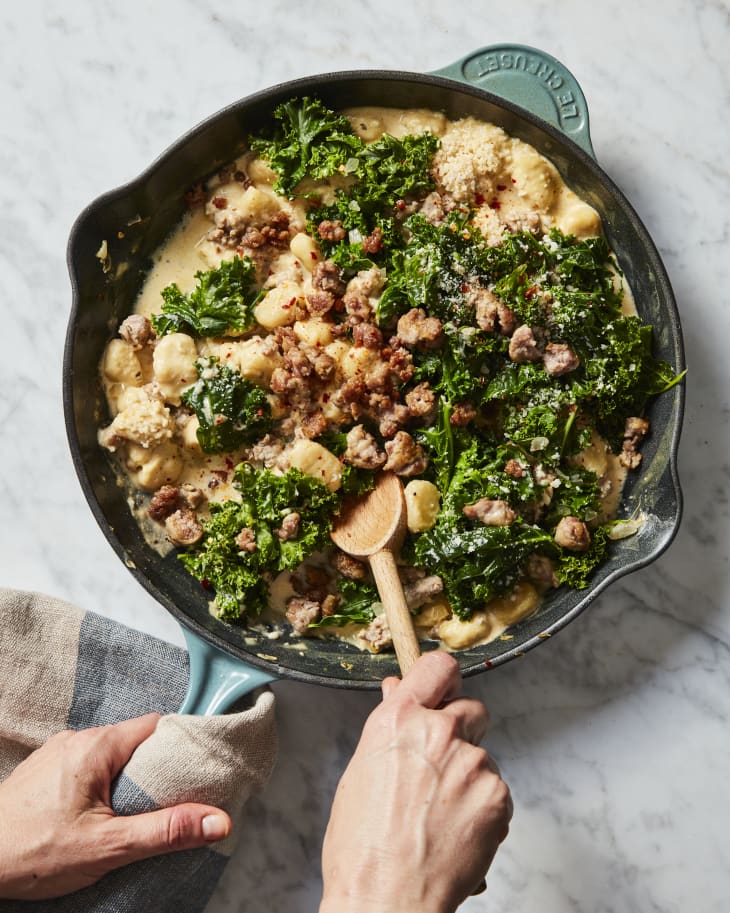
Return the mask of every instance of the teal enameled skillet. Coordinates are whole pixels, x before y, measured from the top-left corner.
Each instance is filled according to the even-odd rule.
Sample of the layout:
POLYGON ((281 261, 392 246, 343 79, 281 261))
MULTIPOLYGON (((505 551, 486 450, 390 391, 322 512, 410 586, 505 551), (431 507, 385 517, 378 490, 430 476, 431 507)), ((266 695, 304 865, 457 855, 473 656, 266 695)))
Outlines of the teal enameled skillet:
MULTIPOLYGON (((95 435, 107 412, 97 370, 103 349, 134 302, 154 251, 185 211, 184 191, 237 156, 247 135, 269 123, 276 104, 291 97, 316 93, 328 106, 383 105, 443 110, 451 119, 471 114, 499 125, 544 153, 558 168, 567 184, 596 208, 634 294, 641 318, 654 325, 656 354, 681 372, 684 360, 679 318, 669 279, 651 238, 625 196, 595 161, 589 134, 587 106, 579 85, 562 64, 543 52, 522 46, 502 45, 484 48, 433 74, 381 71, 340 72, 304 78, 259 92, 224 109, 185 134, 132 183, 105 194, 86 208, 73 227, 67 252, 74 299, 66 341, 63 378, 65 415, 71 451, 85 496, 107 539, 136 579, 181 622, 191 653, 191 686, 183 710, 192 713, 219 713, 248 690, 280 676, 333 686, 365 689, 377 687, 384 675, 398 673, 393 655, 372 655, 335 640, 306 639, 306 649, 292 648, 301 638, 270 639, 216 619, 209 612, 207 594, 172 554, 162 558, 146 545, 95 435), (97 255, 102 241, 107 240, 110 268, 103 273, 97 255)), ((456 654, 464 675, 485 671, 524 653, 573 620, 614 580, 653 561, 670 543, 680 522, 681 495, 675 462, 683 411, 684 391, 682 383, 657 399, 651 410, 652 433, 645 446, 642 470, 626 484, 622 515, 641 508, 648 519, 637 535, 616 543, 609 561, 596 572, 591 588, 583 591, 559 589, 549 595, 537 614, 512 628, 512 639, 462 650, 456 654)))

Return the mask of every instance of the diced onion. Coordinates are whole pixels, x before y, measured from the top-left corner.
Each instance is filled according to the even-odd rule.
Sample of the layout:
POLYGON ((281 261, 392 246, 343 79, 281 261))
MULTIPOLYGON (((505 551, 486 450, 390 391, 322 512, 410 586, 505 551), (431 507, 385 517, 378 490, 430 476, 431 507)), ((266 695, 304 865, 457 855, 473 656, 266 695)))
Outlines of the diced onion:
POLYGON ((611 527, 608 533, 608 538, 614 541, 630 537, 636 534, 642 525, 642 520, 629 520, 620 520, 615 522, 611 527))

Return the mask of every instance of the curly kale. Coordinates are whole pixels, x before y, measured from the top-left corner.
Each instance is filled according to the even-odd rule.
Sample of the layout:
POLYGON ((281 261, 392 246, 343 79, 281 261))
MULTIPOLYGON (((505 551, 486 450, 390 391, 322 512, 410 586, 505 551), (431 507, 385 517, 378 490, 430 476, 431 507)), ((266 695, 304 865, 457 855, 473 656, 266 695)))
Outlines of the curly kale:
POLYGON ((196 360, 195 365, 198 371, 198 381, 181 395, 183 403, 194 410, 198 420, 197 439, 204 453, 216 453, 236 450, 244 444, 253 442, 265 434, 272 426, 271 407, 264 390, 256 386, 237 372, 220 363, 216 356, 196 360))
POLYGON ((317 98, 304 97, 300 100, 292 99, 279 105, 273 113, 279 124, 273 139, 262 136, 252 138, 250 143, 251 149, 268 163, 278 176, 274 191, 290 197, 299 183, 306 177, 316 179, 325 178, 340 173, 347 174, 358 168, 363 144, 354 132, 347 118, 330 110, 317 98))
POLYGON ((202 542, 197 550, 179 555, 180 559, 191 574, 215 591, 215 600, 219 617, 232 620, 259 615, 268 604, 268 581, 281 571, 297 567, 305 558, 328 544, 332 518, 340 500, 324 483, 293 468, 283 475, 276 475, 267 470, 258 470, 245 462, 236 467, 234 484, 240 492, 240 499, 211 504, 211 517, 205 524, 202 542), (301 515, 296 535, 283 542, 276 534, 285 516, 293 512, 301 515), (254 531, 255 550, 241 549, 237 539, 243 529, 254 531))
POLYGON ((260 296, 255 281, 255 266, 249 258, 237 256, 228 261, 224 261, 218 268, 194 274, 197 281, 195 289, 189 294, 184 294, 174 282, 162 290, 163 303, 161 313, 153 316, 152 324, 158 336, 163 336, 169 333, 182 332, 201 337, 224 335, 228 333, 242 333, 254 325, 254 307, 260 296))

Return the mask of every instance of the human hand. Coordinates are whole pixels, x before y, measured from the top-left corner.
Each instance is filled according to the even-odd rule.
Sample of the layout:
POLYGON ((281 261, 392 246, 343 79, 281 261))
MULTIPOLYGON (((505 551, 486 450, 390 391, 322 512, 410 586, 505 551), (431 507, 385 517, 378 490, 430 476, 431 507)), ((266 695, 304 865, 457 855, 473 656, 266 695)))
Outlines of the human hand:
POLYGON ((431 652, 421 657, 402 681, 394 677, 383 681, 383 701, 368 718, 355 753, 339 783, 323 845, 322 866, 324 887, 320 913, 451 913, 481 882, 501 841, 506 837, 512 812, 511 794, 486 751, 477 746, 487 730, 488 713, 479 700, 460 697, 461 677, 456 659, 443 652, 431 652))
POLYGON ((154 855, 206 845, 228 836, 232 826, 227 813, 206 805, 189 803, 133 816, 115 816, 110 801, 111 784, 139 744, 153 733, 160 714, 150 714, 110 726, 58 733, 35 751, 0 785, 0 898, 40 899, 57 897, 93 884, 111 870, 154 855))

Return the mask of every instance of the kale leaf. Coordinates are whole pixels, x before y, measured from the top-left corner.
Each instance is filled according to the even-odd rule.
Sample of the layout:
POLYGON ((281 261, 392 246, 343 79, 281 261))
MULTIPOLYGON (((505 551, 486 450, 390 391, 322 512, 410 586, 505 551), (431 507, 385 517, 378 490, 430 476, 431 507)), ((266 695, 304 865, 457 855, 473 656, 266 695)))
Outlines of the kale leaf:
POLYGON ((360 201, 376 202, 390 206, 405 198, 421 198, 431 191, 435 185, 430 173, 431 160, 439 145, 439 138, 427 132, 416 136, 411 135, 400 138, 385 134, 373 143, 365 144, 360 155, 361 165, 358 174, 359 181, 355 193, 360 201))
POLYGON ((587 551, 578 553, 562 549, 555 570, 556 576, 560 583, 575 589, 584 589, 590 584, 590 576, 597 566, 605 561, 608 553, 608 535, 609 525, 598 527, 591 532, 591 544, 587 551))
POLYGON ((257 137, 252 139, 250 145, 254 152, 267 161, 278 177, 273 190, 284 195, 291 196, 304 177, 319 179, 342 173, 347 174, 358 170, 363 143, 355 133, 346 117, 332 111, 316 98, 305 97, 300 100, 292 99, 279 105, 273 113, 279 123, 278 130, 273 138, 257 137))
POLYGON ((245 443, 251 443, 265 434, 272 427, 271 408, 264 390, 256 386, 237 372, 220 363, 218 357, 210 356, 195 362, 199 377, 195 384, 182 393, 182 402, 195 411, 199 424, 196 437, 204 453, 216 453, 235 450, 245 443))
POLYGON ((292 468, 284 475, 256 469, 246 462, 236 466, 234 483, 241 493, 241 499, 211 504, 211 517, 204 525, 203 539, 197 549, 180 555, 180 559, 191 574, 215 590, 216 607, 220 617, 232 620, 258 615, 268 604, 268 581, 280 571, 297 567, 305 558, 328 544, 332 517, 338 506, 338 496, 319 480, 292 468), (299 528, 295 536, 283 542, 276 534, 284 517, 293 511, 300 514, 299 528), (256 547, 253 551, 242 550, 236 540, 243 529, 254 530, 256 547))
POLYGON ((163 305, 160 314, 152 316, 152 324, 158 336, 163 336, 169 333, 182 332, 202 337, 244 332, 254 324, 254 307, 259 297, 255 282, 255 267, 249 257, 236 257, 221 263, 220 267, 205 272, 200 271, 195 274, 197 282, 195 289, 189 294, 184 294, 174 282, 162 290, 163 305))
POLYGON ((379 596, 374 586, 366 582, 339 577, 337 583, 341 599, 337 612, 330 615, 323 616, 320 620, 309 625, 310 628, 319 628, 329 626, 335 626, 339 627, 350 624, 369 624, 375 617, 374 604, 379 601, 379 596))
POLYGON ((552 542, 551 535, 538 527, 520 523, 504 526, 468 528, 453 516, 442 514, 434 527, 417 538, 413 547, 413 557, 415 565, 428 568, 437 568, 444 582, 445 591, 455 614, 462 619, 468 619, 474 610, 510 588, 519 578, 522 565, 530 554, 542 546, 552 542))

